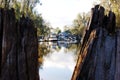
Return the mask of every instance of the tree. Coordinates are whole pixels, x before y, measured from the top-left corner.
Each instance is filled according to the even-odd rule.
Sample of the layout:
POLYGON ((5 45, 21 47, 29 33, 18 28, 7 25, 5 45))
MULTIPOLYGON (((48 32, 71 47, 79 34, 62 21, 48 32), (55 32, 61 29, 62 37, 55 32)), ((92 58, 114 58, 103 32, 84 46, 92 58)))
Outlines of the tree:
POLYGON ((71 28, 69 26, 65 25, 64 27, 64 31, 69 30, 71 28))
POLYGON ((26 16, 30 17, 33 12, 33 10, 36 4, 40 3, 40 0, 0 0, 0 2, 1 6, 0 4, 1 7, 9 9, 10 8, 16 8, 14 9, 18 8, 18 3, 19 5, 19 9, 20 13, 18 14, 24 14, 26 16))
POLYGON ((37 28, 37 34, 38 36, 42 35, 47 36, 50 32, 50 24, 48 22, 44 21, 44 20, 41 15, 42 14, 38 14, 34 15, 33 19, 35 27, 37 28))
POLYGON ((45 43, 41 44, 39 44, 38 47, 38 56, 39 58, 38 59, 39 65, 41 68, 44 60, 43 57, 49 54, 51 51, 45 43))
POLYGON ((98 0, 102 3, 99 3, 106 8, 106 12, 107 14, 109 10, 113 11, 115 13, 116 17, 116 26, 119 27, 120 27, 120 1, 118 0, 98 0))
POLYGON ((58 27, 54 29, 54 32, 57 34, 61 33, 61 29, 58 27))
POLYGON ((49 29, 48 25, 49 27, 48 23, 45 22, 41 15, 42 14, 39 14, 35 11, 34 10, 35 5, 41 2, 39 1, 41 0, 0 0, 1 6, 1 7, 5 8, 4 7, 8 9, 10 8, 14 8, 15 10, 17 20, 19 20, 22 15, 25 15, 23 16, 28 17, 32 19, 36 28, 37 28, 37 31, 38 35, 47 35, 49 30, 49 29))
POLYGON ((31 16, 30 15, 33 10, 33 9, 37 3, 41 3, 40 2, 39 0, 22 0, 21 3, 21 9, 20 9, 22 13, 26 14, 27 16, 31 16))
POLYGON ((83 35, 85 28, 87 25, 87 24, 89 17, 88 18, 89 13, 85 14, 85 13, 81 14, 78 14, 76 19, 74 19, 73 24, 70 28, 69 28, 72 33, 73 34, 81 36, 83 35))

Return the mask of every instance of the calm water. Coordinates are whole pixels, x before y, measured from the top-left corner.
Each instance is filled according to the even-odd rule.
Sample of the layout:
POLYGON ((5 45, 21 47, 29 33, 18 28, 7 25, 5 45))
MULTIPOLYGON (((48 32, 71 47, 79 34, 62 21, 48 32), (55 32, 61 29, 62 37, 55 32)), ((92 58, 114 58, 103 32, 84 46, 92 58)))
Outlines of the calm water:
POLYGON ((77 49, 78 49, 76 44, 71 44, 67 42, 43 42, 38 44, 40 44, 40 46, 44 46, 45 47, 41 49, 42 51, 45 55, 42 56, 42 60, 43 60, 41 64, 42 64, 40 68, 39 69, 40 80, 71 80, 71 77, 76 63, 77 55, 77 49), (46 50, 42 50, 44 49, 46 49, 46 50))

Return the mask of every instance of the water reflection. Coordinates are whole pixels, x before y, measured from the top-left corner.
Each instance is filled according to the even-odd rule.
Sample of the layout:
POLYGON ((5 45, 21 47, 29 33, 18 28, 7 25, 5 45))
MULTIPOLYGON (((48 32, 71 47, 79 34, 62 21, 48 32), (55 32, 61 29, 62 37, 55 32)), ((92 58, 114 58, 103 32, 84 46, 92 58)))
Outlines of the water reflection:
POLYGON ((75 64, 77 54, 75 53, 77 53, 77 49, 78 49, 76 44, 72 44, 68 42, 61 41, 57 42, 58 41, 54 42, 43 42, 39 43, 39 59, 40 67, 39 71, 40 73, 40 77, 41 79, 39 80, 70 80, 72 75, 72 74, 75 64))

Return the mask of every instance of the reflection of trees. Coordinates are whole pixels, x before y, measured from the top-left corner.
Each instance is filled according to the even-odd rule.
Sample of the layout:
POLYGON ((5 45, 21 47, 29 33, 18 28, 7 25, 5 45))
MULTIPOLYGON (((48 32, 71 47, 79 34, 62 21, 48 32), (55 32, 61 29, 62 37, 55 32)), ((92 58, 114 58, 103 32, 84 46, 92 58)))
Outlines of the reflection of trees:
POLYGON ((77 48, 77 45, 75 44, 71 44, 68 48, 69 51, 71 51, 77 48))
POLYGON ((47 46, 46 44, 42 43, 43 44, 39 44, 38 47, 38 55, 39 59, 38 57, 39 66, 41 67, 44 60, 43 57, 49 54, 51 51, 47 46))
MULTIPOLYGON (((63 43, 60 45, 59 43, 59 47, 57 42, 56 49, 55 47, 54 49, 50 46, 53 46, 51 45, 47 42, 42 42, 44 43, 40 44, 39 44, 38 48, 39 46, 38 51, 39 52, 38 55, 39 56, 38 60, 40 68, 42 68, 42 65, 44 60, 44 56, 49 56, 55 51, 59 52, 61 49, 62 47, 66 48, 64 50, 65 53, 67 53, 71 52, 69 53, 73 52, 74 54, 74 60, 76 61, 78 57, 79 52, 78 52, 80 49, 80 44, 69 44, 71 43, 67 44, 67 47, 64 46, 63 47, 63 43)), ((56 42, 52 42, 53 45, 56 44, 56 42)))
POLYGON ((62 45, 63 46, 59 45, 59 47, 64 47, 65 48, 64 51, 66 53, 73 52, 74 54, 74 60, 76 61, 77 60, 80 49, 81 45, 80 43, 75 44, 67 43, 64 42, 64 46, 62 45), (66 43, 66 47, 65 45, 66 43))
POLYGON ((56 50, 58 53, 61 49, 61 46, 57 46, 56 50))
POLYGON ((78 55, 80 50, 81 44, 71 44, 71 45, 68 49, 67 47, 68 50, 66 51, 70 51, 74 52, 74 60, 77 61, 78 55))

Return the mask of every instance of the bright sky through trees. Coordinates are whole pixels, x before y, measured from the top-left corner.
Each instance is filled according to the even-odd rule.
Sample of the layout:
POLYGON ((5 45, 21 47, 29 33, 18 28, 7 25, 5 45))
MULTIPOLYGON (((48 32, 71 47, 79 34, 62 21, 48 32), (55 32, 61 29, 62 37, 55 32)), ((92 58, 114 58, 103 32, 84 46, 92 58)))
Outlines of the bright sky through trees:
POLYGON ((50 22, 51 26, 55 28, 56 27, 60 27, 62 30, 64 26, 67 25, 71 25, 73 20, 75 19, 78 13, 81 13, 90 11, 91 7, 92 7, 94 2, 96 2, 96 0, 41 0, 42 6, 38 5, 36 8, 39 13, 42 13, 43 18, 47 21, 50 22))

